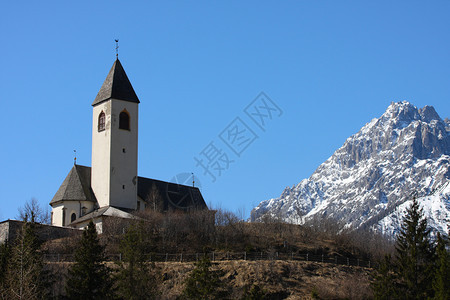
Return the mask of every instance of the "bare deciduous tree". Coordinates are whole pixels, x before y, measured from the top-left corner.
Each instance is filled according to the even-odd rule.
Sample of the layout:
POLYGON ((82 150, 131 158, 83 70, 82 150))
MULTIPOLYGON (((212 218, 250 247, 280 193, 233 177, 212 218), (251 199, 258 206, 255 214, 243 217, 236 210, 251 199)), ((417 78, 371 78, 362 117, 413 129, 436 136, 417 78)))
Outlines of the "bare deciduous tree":
POLYGON ((50 224, 50 214, 48 208, 43 208, 39 205, 38 201, 34 198, 32 198, 32 199, 26 202, 22 208, 22 206, 17 209, 19 213, 17 217, 19 219, 26 222, 29 222, 45 224, 50 224))

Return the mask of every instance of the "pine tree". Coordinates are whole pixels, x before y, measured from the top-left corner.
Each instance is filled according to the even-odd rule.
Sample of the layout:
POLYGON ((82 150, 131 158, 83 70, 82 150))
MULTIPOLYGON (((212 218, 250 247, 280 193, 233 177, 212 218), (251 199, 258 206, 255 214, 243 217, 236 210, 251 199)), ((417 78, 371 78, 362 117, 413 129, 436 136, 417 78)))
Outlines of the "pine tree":
POLYGON ((436 258, 435 274, 433 282, 433 289, 435 293, 434 299, 446 300, 450 299, 450 256, 446 249, 446 242, 442 236, 438 233, 437 237, 436 258))
POLYGON ((149 247, 144 235, 143 224, 130 226, 120 243, 120 249, 122 256, 122 261, 118 263, 119 269, 116 276, 117 284, 117 294, 124 299, 154 299, 156 296, 156 280, 150 273, 149 264, 146 260, 146 254, 148 253, 149 247))
POLYGON ((45 299, 48 295, 47 273, 44 270, 44 265, 40 249, 41 243, 36 234, 35 229, 35 223, 31 222, 25 222, 20 230, 10 254, 5 277, 5 293, 8 299, 45 299))
POLYGON ((2 244, 0 246, 0 299, 5 299, 7 296, 6 274, 9 260, 10 260, 11 250, 11 248, 8 242, 8 240, 7 240, 2 244))
POLYGON ((404 299, 425 299, 433 295, 432 287, 434 250, 430 238, 430 230, 427 226, 427 221, 419 204, 416 198, 414 198, 404 217, 400 232, 397 238, 396 247, 396 270, 399 280, 399 295, 404 299))
POLYGON ((218 273, 211 271, 211 262, 206 255, 194 265, 195 267, 187 279, 185 283, 185 288, 183 292, 183 296, 188 299, 218 299, 221 292, 219 289, 220 285, 218 273))
POLYGON ((82 237, 76 250, 74 256, 75 263, 69 270, 69 277, 67 278, 66 289, 67 295, 69 299, 110 299, 112 296, 112 281, 110 275, 110 270, 105 264, 104 248, 99 241, 94 223, 91 221, 83 232, 82 237))
POLYGON ((391 255, 386 255, 383 260, 378 267, 377 271, 375 275, 374 282, 372 283, 372 287, 374 294, 374 299, 396 299, 396 291, 395 287, 396 277, 393 271, 393 264, 391 260, 391 255))

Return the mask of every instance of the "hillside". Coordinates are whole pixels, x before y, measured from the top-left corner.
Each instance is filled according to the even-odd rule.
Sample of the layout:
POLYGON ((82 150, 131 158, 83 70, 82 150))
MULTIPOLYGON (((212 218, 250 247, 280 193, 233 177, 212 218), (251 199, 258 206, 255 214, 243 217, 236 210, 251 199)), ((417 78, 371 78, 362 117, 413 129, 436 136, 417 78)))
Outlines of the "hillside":
MULTIPOLYGON (((154 257, 163 256, 167 253, 173 255, 179 254, 188 255, 207 252, 228 253, 262 253, 266 256, 276 253, 284 257, 288 256, 321 255, 328 257, 336 257, 340 260, 351 259, 351 260, 372 261, 377 260, 392 249, 392 243, 381 236, 364 232, 337 232, 337 224, 330 222, 322 222, 309 226, 281 223, 276 220, 267 219, 259 223, 249 223, 240 221, 230 213, 219 211, 215 214, 217 219, 228 217, 219 224, 214 225, 204 221, 207 212, 195 212, 187 214, 168 214, 150 213, 141 217, 149 218, 143 228, 147 240, 151 246, 150 251, 154 257)), ((44 244, 44 249, 49 260, 70 260, 73 253, 74 246, 81 236, 76 235, 69 238, 58 239, 49 241, 44 244)), ((117 257, 124 228, 128 226, 127 222, 110 225, 109 233, 101 235, 101 242, 106 245, 106 253, 112 257, 117 257)))
MULTIPOLYGON (((369 287, 370 269, 358 267, 337 265, 325 263, 290 261, 240 261, 213 262, 212 270, 219 273, 221 286, 229 295, 226 299, 240 299, 246 290, 250 290, 254 286, 258 286, 264 289, 269 299, 311 299, 313 289, 322 299, 369 299, 372 294, 369 287)), ((152 271, 160 281, 158 285, 159 299, 166 300, 177 299, 181 294, 184 287, 184 283, 189 273, 194 267, 194 263, 167 262, 169 263, 157 263, 152 266, 152 271)), ((59 278, 64 278, 71 263, 50 263, 47 267, 55 272, 59 278)), ((64 282, 55 283, 53 292, 58 295, 63 294, 64 282)), ((111 262, 110 266, 115 267, 111 262)))
MULTIPOLYGON (((334 224, 325 222, 307 227, 299 225, 279 223, 274 220, 266 220, 260 223, 248 223, 240 221, 229 212, 217 211, 216 216, 221 223, 209 228, 204 221, 205 212, 198 212, 187 214, 163 214, 151 213, 146 216, 150 222, 143 224, 146 238, 152 247, 148 255, 150 269, 158 280, 159 299, 177 299, 185 286, 185 281, 194 267, 194 261, 206 251, 210 255, 215 252, 212 269, 219 275, 221 285, 229 294, 228 299, 240 299, 244 292, 256 285, 265 290, 270 299, 310 299, 313 290, 321 297, 327 299, 365 299, 370 298, 369 280, 372 269, 367 267, 370 259, 372 267, 377 258, 390 249, 391 244, 379 236, 353 232, 337 233, 334 224)), ((47 267, 57 279, 51 287, 55 296, 65 294, 64 287, 68 268, 73 262, 73 250, 81 237, 77 234, 71 237, 48 241, 43 246, 44 259, 47 267)), ((123 227, 126 223, 114 224, 120 233, 101 234, 100 239, 106 247, 107 264, 114 268, 120 257, 118 245, 123 237, 123 227)))

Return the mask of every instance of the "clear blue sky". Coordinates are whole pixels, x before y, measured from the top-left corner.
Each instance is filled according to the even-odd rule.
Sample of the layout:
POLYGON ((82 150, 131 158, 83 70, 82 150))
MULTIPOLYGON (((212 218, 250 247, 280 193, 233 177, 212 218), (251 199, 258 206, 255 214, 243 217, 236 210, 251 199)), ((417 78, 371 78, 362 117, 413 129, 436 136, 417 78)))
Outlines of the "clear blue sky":
POLYGON ((372 119, 381 115, 392 101, 408 100, 416 106, 433 105, 442 118, 450 117, 450 1, 158 1, 127 2, 119 1, 18 1, 3 1, 1 5, 0 29, 2 66, 0 76, 2 119, 3 126, 0 151, 0 220, 16 217, 18 207, 34 197, 44 206, 48 204, 73 165, 73 149, 77 150, 79 164, 91 166, 91 104, 115 59, 114 38, 120 39, 119 57, 141 102, 139 122, 139 175, 168 181, 178 173, 193 172, 199 177, 207 204, 240 212, 247 218, 251 209, 263 200, 279 196, 283 189, 307 177, 353 134, 372 119), (215 182, 198 167, 194 160, 211 142, 234 160, 215 182), (219 135, 238 117, 258 137, 238 156, 223 143, 219 135), (263 91, 283 111, 267 121, 263 132, 245 113, 244 109, 263 91))

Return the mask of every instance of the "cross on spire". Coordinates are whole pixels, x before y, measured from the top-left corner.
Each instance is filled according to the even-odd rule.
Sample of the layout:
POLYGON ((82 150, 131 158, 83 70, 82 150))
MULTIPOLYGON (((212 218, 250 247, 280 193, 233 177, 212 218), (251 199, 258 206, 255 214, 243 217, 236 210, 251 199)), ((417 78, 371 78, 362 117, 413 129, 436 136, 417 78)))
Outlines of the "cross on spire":
POLYGON ((118 54, 119 44, 118 46, 119 39, 115 39, 116 46, 115 50, 116 48, 116 59, 118 59, 118 54))

